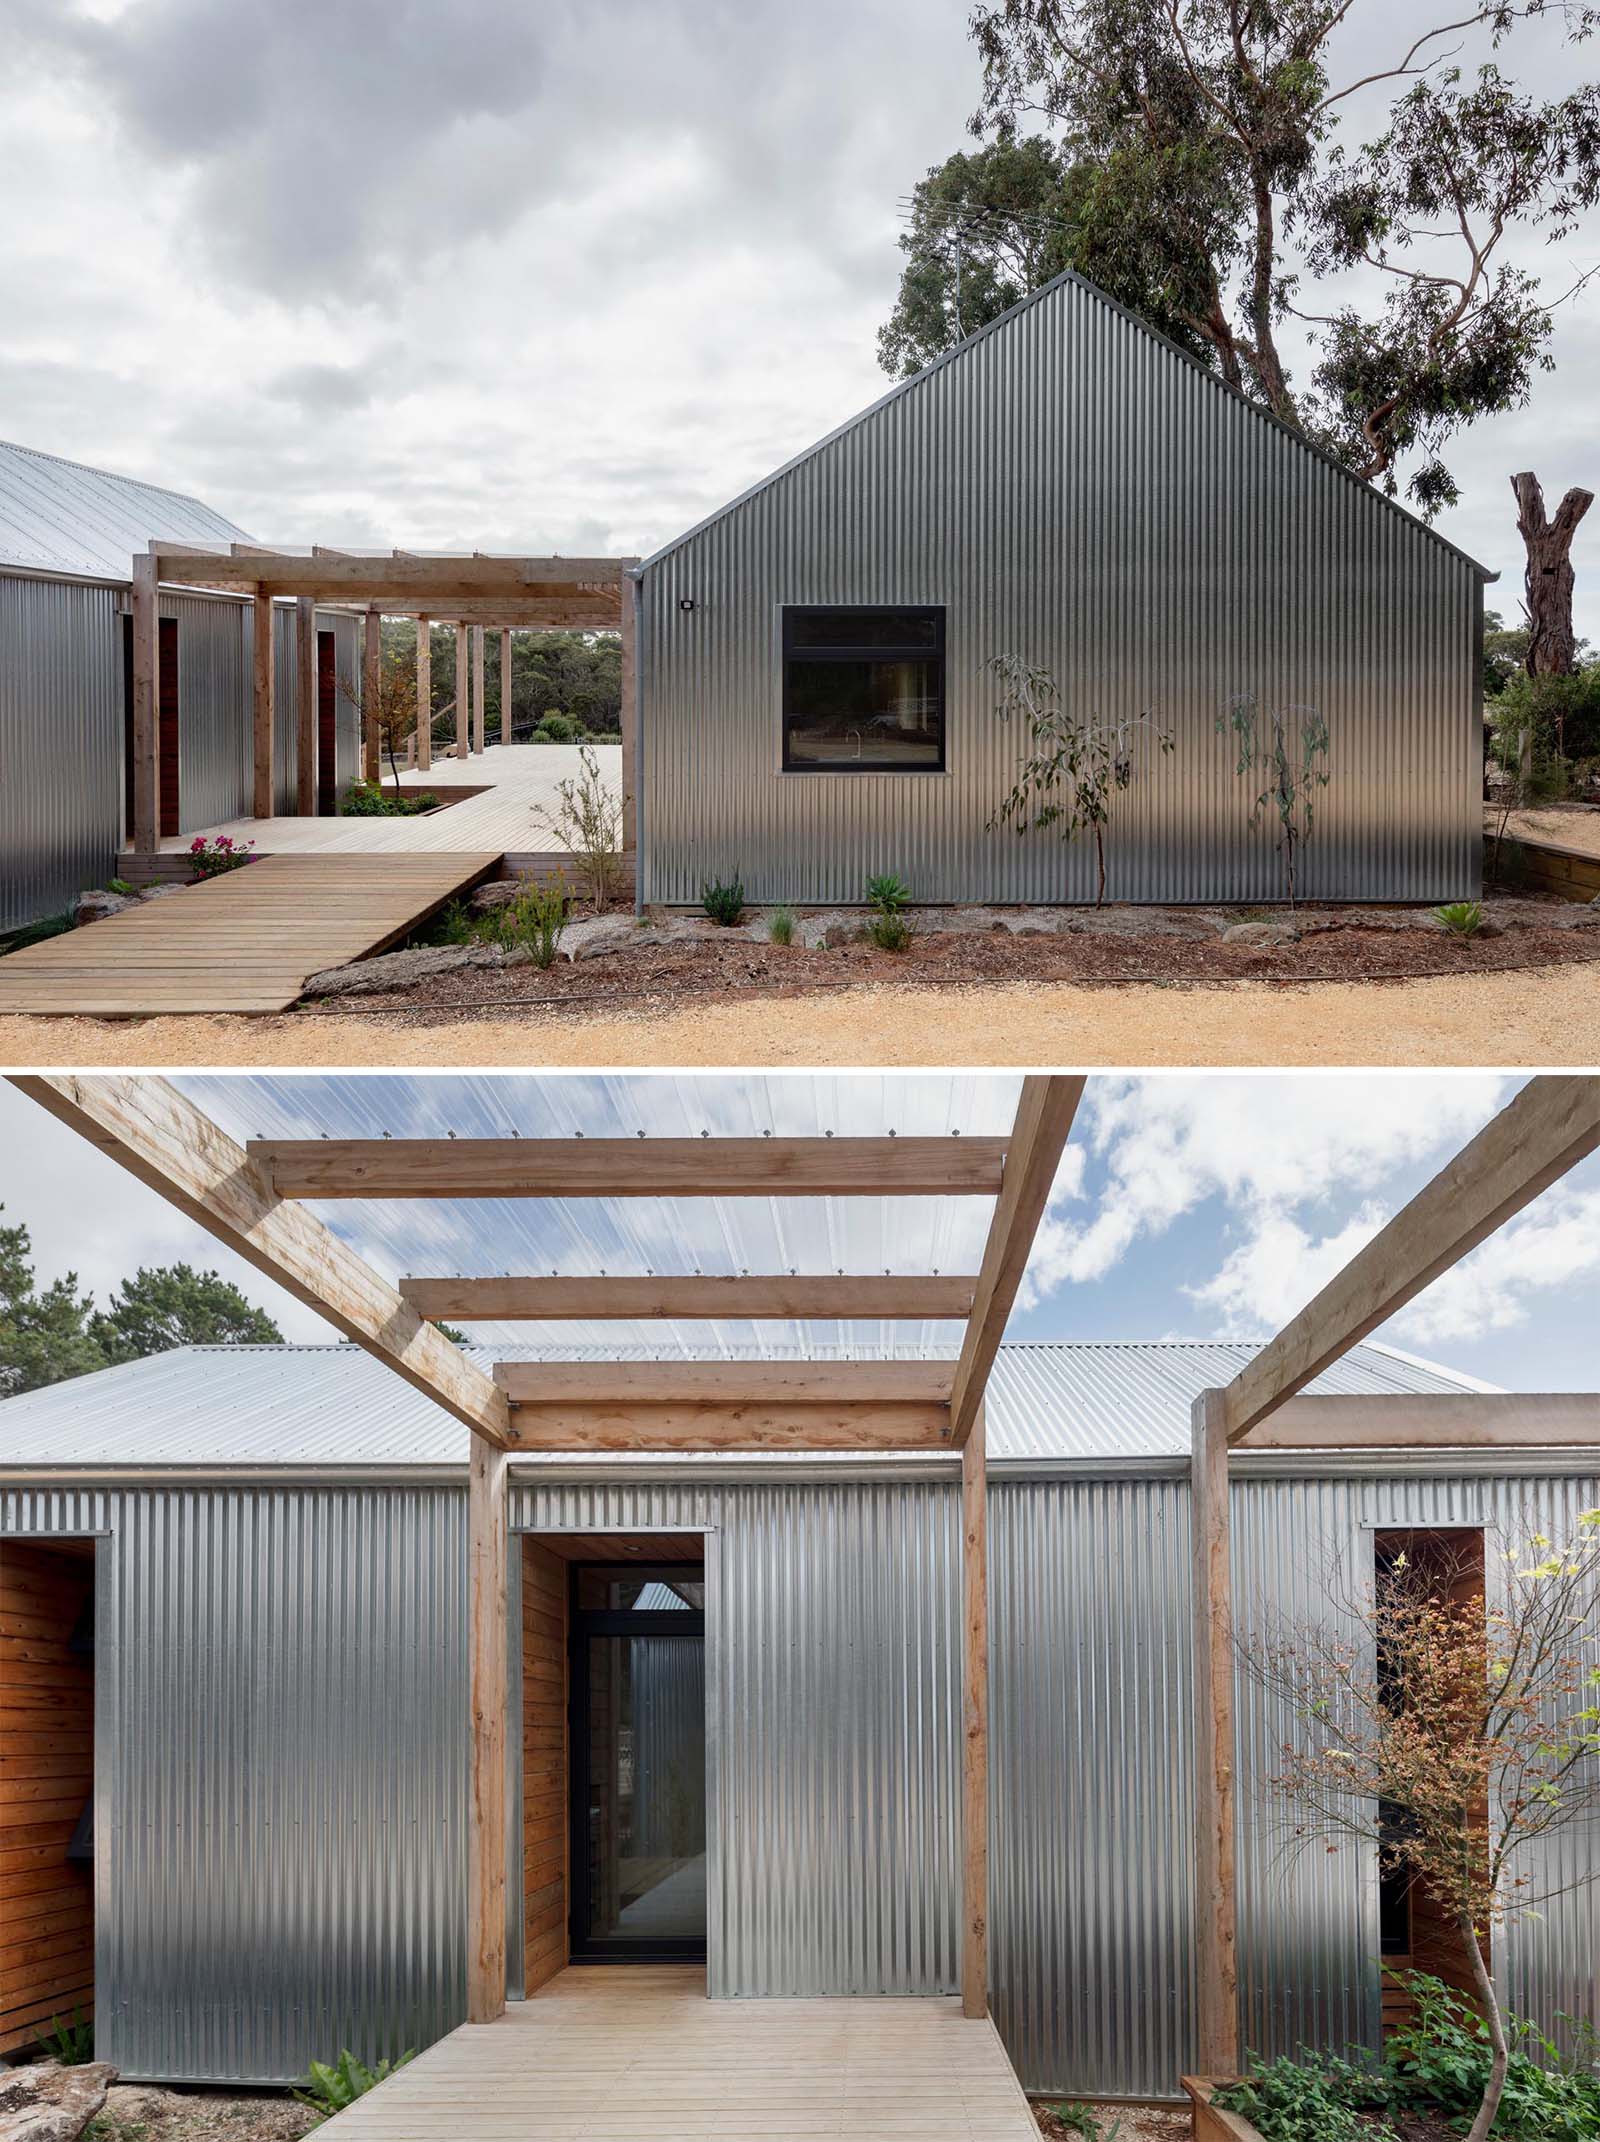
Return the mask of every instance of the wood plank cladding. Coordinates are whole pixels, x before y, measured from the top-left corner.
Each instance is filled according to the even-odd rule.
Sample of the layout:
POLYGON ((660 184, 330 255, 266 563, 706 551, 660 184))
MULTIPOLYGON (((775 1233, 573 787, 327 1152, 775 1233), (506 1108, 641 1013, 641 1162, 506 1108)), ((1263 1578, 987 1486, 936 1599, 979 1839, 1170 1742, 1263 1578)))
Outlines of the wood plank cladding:
POLYGON ((0 1543, 0 2054, 32 2042, 58 2018, 93 2014, 93 1863, 67 1859, 68 1847, 91 1794, 93 1779, 93 1655, 72 1651, 69 1642, 93 1596, 93 1550, 66 1552, 18 1542, 0 1543))
POLYGON ((529 1536, 522 1537, 522 1641, 524 1980, 529 1995, 567 1965, 569 1944, 568 1801, 568 1590, 566 1562, 552 1548, 529 1536))

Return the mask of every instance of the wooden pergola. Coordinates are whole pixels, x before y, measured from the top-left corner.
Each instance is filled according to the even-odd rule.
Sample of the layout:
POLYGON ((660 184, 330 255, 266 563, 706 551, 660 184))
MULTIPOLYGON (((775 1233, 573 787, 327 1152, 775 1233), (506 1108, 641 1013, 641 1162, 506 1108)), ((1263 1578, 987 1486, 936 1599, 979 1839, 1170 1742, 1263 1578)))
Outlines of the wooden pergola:
POLYGON ((319 603, 363 612, 363 771, 369 781, 379 778, 379 730, 376 709, 383 616, 414 618, 417 632, 418 767, 431 765, 431 626, 455 626, 455 756, 484 750, 485 633, 500 633, 502 723, 510 704, 511 636, 515 631, 616 631, 622 643, 623 848, 633 852, 635 815, 633 762, 635 617, 629 558, 524 557, 480 553, 366 552, 330 548, 278 549, 237 542, 224 551, 154 539, 132 562, 133 676, 132 680, 133 850, 151 855, 160 851, 160 679, 159 588, 175 585, 246 594, 254 603, 252 812, 260 820, 274 816, 273 743, 277 719, 273 607, 278 600, 294 601, 296 628, 297 811, 312 816, 316 808, 316 614, 319 603))
MULTIPOLYGON (((506 1981, 507 1490, 510 1461, 520 1453, 887 1451, 960 1453, 963 1509, 962 1999, 967 2016, 987 2013, 988 1665, 984 1392, 1084 1086, 1081 1076, 1029 1077, 1007 1138, 269 1140, 241 1146, 159 1078, 18 1076, 14 1083, 469 1427, 470 1624, 469 2019, 487 2022, 503 2012, 506 1981), (995 1209, 977 1273, 919 1277, 414 1277, 391 1285, 305 1208, 300 1199, 908 1195, 990 1195, 995 1209), (965 1317, 955 1361, 503 1363, 489 1376, 457 1350, 430 1318, 836 1317, 965 1317)), ((1195 1704, 1195 1961, 1201 2074, 1227 2076, 1239 2068, 1234 1682, 1228 1462, 1233 1449, 1550 1449, 1600 1446, 1600 1403, 1591 1395, 1452 1394, 1373 1401, 1304 1394, 1316 1377, 1600 1144, 1600 1076, 1537 1077, 1223 1388, 1204 1391, 1193 1405, 1192 1506, 1195 1704)))
POLYGON ((959 1454, 962 1486, 962 2001, 966 2016, 988 2015, 988 1653, 985 1389, 1082 1092, 1082 1077, 1027 1078, 1009 1136, 522 1140, 514 1139, 234 1141, 162 1079, 118 1077, 18 1077, 23 1090, 469 1427, 469 2021, 502 2015, 506 1998, 508 1489, 510 1460, 518 1454, 886 1451, 959 1454), (977 1196, 996 1201, 979 1270, 969 1276, 680 1278, 667 1280, 420 1277, 392 1286, 299 1201, 304 1198, 977 1196), (838 1316, 847 1301, 852 1316, 965 1318, 964 1342, 955 1361, 503 1363, 487 1376, 430 1322, 448 1301, 462 1318, 631 1316, 799 1318, 838 1316))

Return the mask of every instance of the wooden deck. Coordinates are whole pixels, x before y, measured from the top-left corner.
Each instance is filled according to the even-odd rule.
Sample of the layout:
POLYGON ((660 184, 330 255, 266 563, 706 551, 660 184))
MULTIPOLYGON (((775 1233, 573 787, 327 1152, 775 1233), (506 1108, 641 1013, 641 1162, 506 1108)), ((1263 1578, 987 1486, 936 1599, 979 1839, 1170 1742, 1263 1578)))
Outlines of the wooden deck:
POLYGON ((0 1013, 125 1017, 191 1013, 271 1013, 291 1007, 311 974, 385 948, 498 865, 501 851, 471 853, 277 855, 18 951, 0 961, 0 1013))
POLYGON ((323 2129, 338 2142, 567 2142, 784 2142, 784 2138, 838 2137, 840 2142, 1038 2142, 1037 2125, 991 2021, 965 2021, 955 1998, 708 2001, 703 1969, 677 1966, 570 1967, 495 2024, 459 2027, 323 2129))

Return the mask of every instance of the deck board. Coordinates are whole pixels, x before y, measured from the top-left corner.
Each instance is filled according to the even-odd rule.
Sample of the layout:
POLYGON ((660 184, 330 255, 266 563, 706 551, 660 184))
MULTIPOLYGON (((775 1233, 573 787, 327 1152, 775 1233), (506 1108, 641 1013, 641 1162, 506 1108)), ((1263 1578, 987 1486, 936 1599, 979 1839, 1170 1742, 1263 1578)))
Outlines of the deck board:
POLYGON ((923 2142, 1037 2142, 1037 2125, 991 2021, 965 2021, 956 1998, 856 1998, 708 2001, 703 1969, 684 1966, 568 1967, 496 2024, 459 2027, 318 2132, 341 2142, 463 2142, 463 2137, 558 2142, 766 2142, 827 2136, 845 2142, 904 2136, 923 2142))
POLYGON ((0 1013, 127 1017, 172 1013, 272 1013, 292 1007, 312 973, 382 950, 498 865, 499 852, 284 854, 265 856, 244 868, 12 953, 0 961, 0 1013))

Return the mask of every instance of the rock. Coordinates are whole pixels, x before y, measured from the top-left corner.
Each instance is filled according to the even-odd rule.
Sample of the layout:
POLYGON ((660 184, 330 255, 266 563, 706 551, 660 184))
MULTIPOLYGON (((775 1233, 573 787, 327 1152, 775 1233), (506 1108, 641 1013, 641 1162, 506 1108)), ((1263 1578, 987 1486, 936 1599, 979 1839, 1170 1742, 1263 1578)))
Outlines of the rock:
POLYGON ((113 2083, 107 2092, 105 2110, 107 2117, 121 2127, 146 2127, 156 2124, 170 2111, 173 2101, 171 2093, 153 2085, 113 2083))
POLYGON ((120 913, 135 903, 133 897, 97 889, 80 892, 74 908, 74 922, 80 926, 120 913))
POLYGON ((568 925, 560 941, 559 954, 573 961, 602 956, 639 943, 661 941, 661 933, 656 929, 641 929, 633 914, 618 913, 580 919, 568 925))
POLYGON ((1298 925, 1276 920, 1256 920, 1231 924, 1222 931, 1222 940, 1224 944, 1269 948, 1297 942, 1302 933, 1298 925))
POLYGON ((87 2126, 104 2108, 109 2087, 119 2072, 107 2062, 94 2062, 63 2066, 48 2062, 9 2070, 0 2075, 0 2142, 76 2142, 87 2126))
POLYGON ((305 985, 302 996, 323 998, 341 995, 375 993, 404 988, 432 976, 464 968, 490 968, 529 963, 532 955, 522 948, 508 949, 495 943, 455 946, 421 947, 396 951, 314 974, 305 985))
POLYGON ((143 889, 139 897, 145 901, 158 899, 181 893, 189 889, 186 885, 172 882, 158 882, 143 889))

